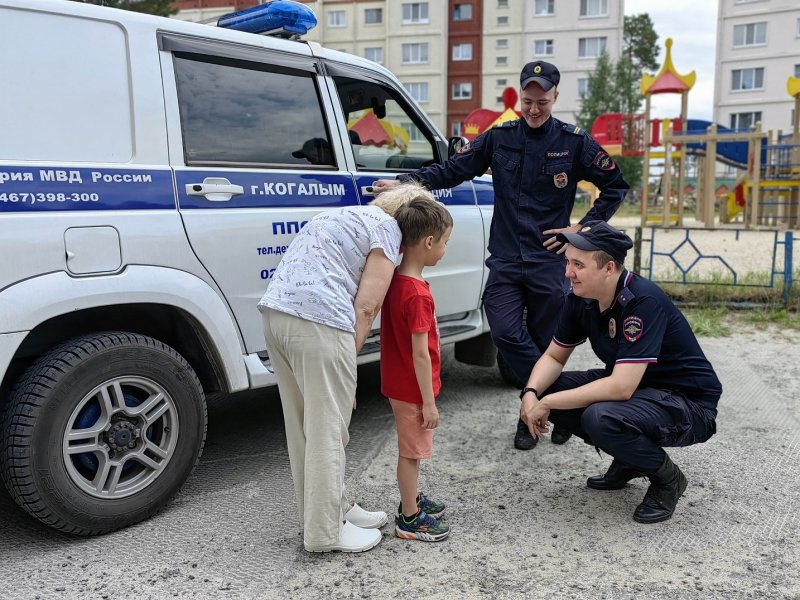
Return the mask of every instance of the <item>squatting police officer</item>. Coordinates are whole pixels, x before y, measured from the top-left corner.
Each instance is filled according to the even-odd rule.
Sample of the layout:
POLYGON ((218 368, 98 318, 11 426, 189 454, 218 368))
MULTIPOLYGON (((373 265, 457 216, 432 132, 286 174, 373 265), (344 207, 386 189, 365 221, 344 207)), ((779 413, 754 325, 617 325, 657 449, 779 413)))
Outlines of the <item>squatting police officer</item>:
POLYGON ((588 478, 587 485, 596 490, 618 490, 635 477, 646 476, 651 482, 643 501, 635 508, 634 519, 645 524, 670 519, 678 501, 688 485, 685 476, 665 452, 663 447, 684 446, 704 442, 716 432, 716 408, 723 388, 683 315, 655 284, 623 269, 624 258, 632 243, 629 237, 602 221, 587 222, 578 232, 563 232, 557 236, 566 246, 567 272, 573 287, 564 304, 552 342, 535 366, 521 395, 521 415, 537 437, 547 431, 547 420, 567 430, 614 457, 606 474, 588 478), (582 372, 562 372, 573 349, 587 339, 606 367, 582 372))
MULTIPOLYGON (((526 64, 520 76, 522 118, 491 129, 477 137, 459 153, 441 165, 437 164, 398 177, 399 181, 416 180, 430 189, 449 188, 483 174, 491 167, 495 200, 488 247, 490 255, 486 263, 490 270, 483 301, 493 340, 503 358, 522 384, 549 343, 566 293, 563 256, 555 251, 562 248, 554 234, 575 230, 588 220, 608 220, 620 205, 629 187, 616 164, 589 134, 574 125, 565 124, 550 115, 558 96, 559 70, 549 62, 537 61, 526 64), (590 181, 600 189, 600 196, 578 224, 569 227, 577 185, 580 180, 590 181)), ((514 445, 520 449, 531 449, 536 442, 520 419, 514 445)), ((397 183, 391 180, 377 180, 373 186, 378 193, 397 183)), ((569 437, 556 429, 551 440, 563 444, 569 437)))

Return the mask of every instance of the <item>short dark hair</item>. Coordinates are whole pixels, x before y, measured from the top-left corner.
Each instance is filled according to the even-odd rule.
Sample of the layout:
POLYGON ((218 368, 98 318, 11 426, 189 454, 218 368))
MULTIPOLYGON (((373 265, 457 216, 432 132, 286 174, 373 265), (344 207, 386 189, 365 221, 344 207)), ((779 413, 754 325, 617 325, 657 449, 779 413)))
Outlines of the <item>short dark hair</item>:
POLYGON ((601 250, 593 251, 593 255, 597 265, 600 268, 604 267, 608 262, 614 262, 617 268, 620 272, 624 267, 623 263, 619 261, 606 252, 601 250))
POLYGON ((420 195, 412 199, 398 209, 395 216, 402 233, 402 244, 406 246, 415 245, 427 236, 432 236, 437 240, 441 238, 448 229, 454 225, 452 216, 443 204, 420 195))

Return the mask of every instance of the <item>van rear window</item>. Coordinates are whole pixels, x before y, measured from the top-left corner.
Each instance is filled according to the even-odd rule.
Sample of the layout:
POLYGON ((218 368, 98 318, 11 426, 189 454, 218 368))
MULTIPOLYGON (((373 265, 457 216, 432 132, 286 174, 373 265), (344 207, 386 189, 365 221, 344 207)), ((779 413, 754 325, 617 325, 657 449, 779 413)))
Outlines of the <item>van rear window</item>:
POLYGON ((239 165, 243 166, 332 167, 336 164, 314 79, 311 73, 283 68, 272 69, 267 65, 222 59, 196 58, 192 55, 180 56, 176 54, 175 63, 178 96, 183 134, 184 153, 186 165, 239 165))

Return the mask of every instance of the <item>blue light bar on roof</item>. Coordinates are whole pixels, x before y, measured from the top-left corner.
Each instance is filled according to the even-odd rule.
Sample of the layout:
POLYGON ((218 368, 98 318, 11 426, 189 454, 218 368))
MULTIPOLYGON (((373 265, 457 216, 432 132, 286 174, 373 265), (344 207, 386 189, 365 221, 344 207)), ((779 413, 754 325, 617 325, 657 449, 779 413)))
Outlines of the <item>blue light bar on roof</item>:
POLYGON ((256 6, 219 17, 217 25, 220 27, 252 33, 263 33, 268 34, 284 32, 290 34, 303 35, 317 25, 317 19, 313 11, 305 5, 292 0, 272 0, 256 6))

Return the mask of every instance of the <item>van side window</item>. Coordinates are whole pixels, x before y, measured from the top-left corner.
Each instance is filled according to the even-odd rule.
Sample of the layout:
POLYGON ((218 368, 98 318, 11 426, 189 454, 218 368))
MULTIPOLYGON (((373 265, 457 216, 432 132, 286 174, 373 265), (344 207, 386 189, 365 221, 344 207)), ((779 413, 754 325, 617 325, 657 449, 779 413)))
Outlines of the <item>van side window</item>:
POLYGON ((206 165, 334 168, 336 163, 315 82, 312 73, 254 63, 177 53, 174 60, 183 137, 185 163, 191 166, 206 165))
POLYGON ((435 160, 434 143, 419 119, 396 91, 375 82, 337 75, 333 77, 347 122, 347 126, 358 170, 387 170, 408 171, 430 164, 435 160))

